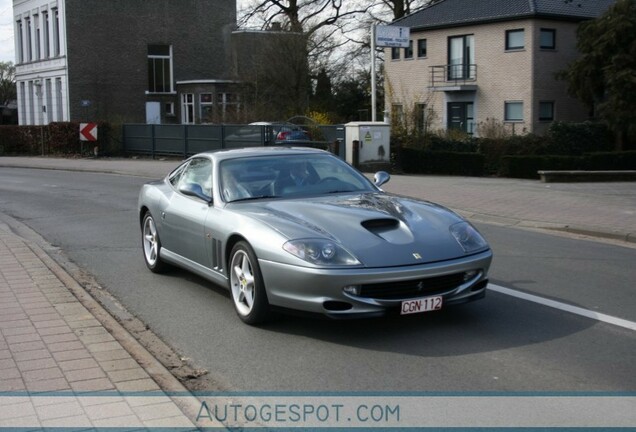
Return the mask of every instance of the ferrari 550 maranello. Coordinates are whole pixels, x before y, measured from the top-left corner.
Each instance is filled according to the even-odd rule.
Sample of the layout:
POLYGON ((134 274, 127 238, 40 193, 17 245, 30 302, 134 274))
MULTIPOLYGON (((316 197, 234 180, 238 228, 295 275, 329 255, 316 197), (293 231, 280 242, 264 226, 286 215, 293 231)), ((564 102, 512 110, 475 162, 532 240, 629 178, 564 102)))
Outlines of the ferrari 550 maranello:
POLYGON ((492 254, 488 244, 476 229, 456 213, 433 203, 386 193, 379 188, 391 178, 386 172, 375 173, 374 183, 345 162, 329 153, 316 149, 270 147, 209 152, 196 155, 183 162, 164 179, 143 185, 138 202, 144 262, 151 271, 160 273, 170 265, 182 267, 229 289, 238 317, 248 324, 257 324, 267 320, 275 310, 290 310, 321 314, 334 318, 377 316, 389 313, 408 314, 435 310, 484 297, 492 254))

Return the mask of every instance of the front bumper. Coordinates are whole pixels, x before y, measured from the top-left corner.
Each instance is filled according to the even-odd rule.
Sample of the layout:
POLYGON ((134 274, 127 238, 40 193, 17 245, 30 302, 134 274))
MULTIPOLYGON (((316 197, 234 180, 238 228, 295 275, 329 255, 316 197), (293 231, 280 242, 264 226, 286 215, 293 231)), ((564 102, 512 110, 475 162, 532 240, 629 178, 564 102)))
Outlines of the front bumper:
POLYGON ((472 301, 484 296, 487 283, 487 275, 493 253, 489 250, 478 254, 442 262, 412 266, 381 268, 323 269, 296 266, 263 260, 259 261, 270 305, 279 308, 322 314, 335 318, 348 318, 362 316, 379 316, 399 310, 402 301, 426 297, 433 295, 442 295, 444 306, 472 301), (400 283, 468 272, 477 271, 472 278, 457 285, 433 293, 411 294, 402 297, 380 298, 346 293, 343 289, 348 286, 400 283))

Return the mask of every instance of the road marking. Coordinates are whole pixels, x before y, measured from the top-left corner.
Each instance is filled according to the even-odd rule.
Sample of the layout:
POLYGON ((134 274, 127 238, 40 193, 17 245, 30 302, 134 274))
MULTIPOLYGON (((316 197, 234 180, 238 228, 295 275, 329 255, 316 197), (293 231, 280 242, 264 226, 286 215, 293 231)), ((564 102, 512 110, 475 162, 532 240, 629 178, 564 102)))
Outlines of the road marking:
POLYGON ((636 331, 636 322, 626 320, 574 306, 534 295, 492 284, 488 284, 488 289, 496 292, 515 297, 564 311, 592 319, 606 323, 636 331))

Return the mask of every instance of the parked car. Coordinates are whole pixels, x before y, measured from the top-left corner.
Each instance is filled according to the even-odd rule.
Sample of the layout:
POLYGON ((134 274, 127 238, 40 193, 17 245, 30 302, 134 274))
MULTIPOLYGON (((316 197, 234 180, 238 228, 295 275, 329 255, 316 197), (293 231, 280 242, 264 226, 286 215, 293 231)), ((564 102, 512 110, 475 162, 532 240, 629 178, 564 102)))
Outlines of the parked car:
POLYGON ((311 135, 306 130, 299 126, 292 123, 282 122, 254 122, 249 125, 271 126, 272 130, 272 134, 275 142, 284 144, 290 141, 311 141, 311 135))
POLYGON ((151 271, 161 273, 170 264, 185 268, 229 289, 238 317, 250 325, 266 321, 274 310, 293 310, 341 318, 427 312, 484 297, 492 252, 486 241, 472 225, 454 212, 432 203, 386 193, 379 188, 391 178, 386 172, 376 173, 374 183, 342 160, 324 151, 308 148, 263 147, 249 149, 227 150, 198 154, 185 161, 163 179, 144 185, 140 191, 138 203, 144 261, 151 271))

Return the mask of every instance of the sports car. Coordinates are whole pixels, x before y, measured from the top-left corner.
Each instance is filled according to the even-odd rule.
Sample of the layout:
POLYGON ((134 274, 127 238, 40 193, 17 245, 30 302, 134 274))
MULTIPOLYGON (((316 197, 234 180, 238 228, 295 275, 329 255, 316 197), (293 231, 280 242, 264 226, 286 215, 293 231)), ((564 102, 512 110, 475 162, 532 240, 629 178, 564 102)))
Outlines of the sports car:
POLYGON ((487 242, 472 225, 454 212, 433 203, 383 192, 380 187, 391 178, 386 172, 377 172, 372 181, 337 157, 325 151, 310 148, 263 147, 201 153, 187 159, 163 179, 144 185, 140 191, 138 203, 144 261, 151 272, 160 273, 172 265, 184 268, 228 289, 239 318, 247 324, 263 323, 279 310, 325 315, 333 319, 427 312, 484 297, 492 252, 487 242))

